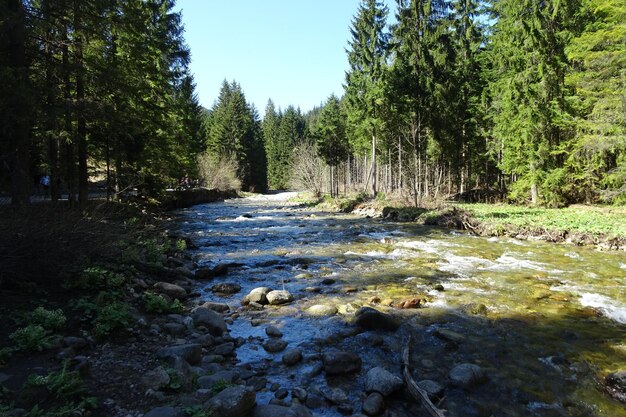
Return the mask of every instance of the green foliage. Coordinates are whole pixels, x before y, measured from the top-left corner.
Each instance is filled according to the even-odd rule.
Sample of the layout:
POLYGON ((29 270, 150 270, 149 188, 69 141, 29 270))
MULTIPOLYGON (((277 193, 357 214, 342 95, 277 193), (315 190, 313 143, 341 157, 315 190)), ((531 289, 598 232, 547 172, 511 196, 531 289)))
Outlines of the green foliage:
POLYGON ((68 288, 84 290, 102 290, 120 288, 124 286, 127 282, 126 278, 122 273, 114 272, 100 266, 92 266, 84 269, 80 275, 68 279, 65 284, 68 288))
POLYGON ((53 331, 57 331, 61 330, 64 326, 66 322, 66 317, 61 309, 52 310, 48 310, 43 307, 39 306, 29 315, 29 322, 35 325, 39 325, 47 330, 53 331))
POLYGON ((212 388, 213 393, 217 394, 218 393, 226 389, 227 388, 234 386, 234 384, 229 382, 225 380, 218 380, 212 388))
POLYGON ((14 349, 10 347, 2 347, 4 348, 0 348, 0 367, 4 366, 9 361, 12 356, 14 352, 14 349))
POLYGON ((197 405, 195 406, 190 406, 185 408, 184 410, 187 416, 190 417, 212 417, 213 415, 212 411, 207 409, 205 409, 205 407, 201 405, 197 405))
POLYGON ((181 313, 183 310, 183 306, 179 300, 177 299, 171 302, 167 301, 162 295, 149 292, 145 292, 142 298, 144 303, 144 307, 147 312, 152 313, 181 313))
POLYGON ((42 351, 48 348, 54 338, 49 333, 49 332, 40 325, 36 324, 31 324, 25 327, 20 328, 14 332, 8 337, 16 344, 16 348, 20 350, 33 351, 42 351))
POLYGON ((185 252, 183 251, 187 250, 187 242, 183 239, 177 239, 174 245, 176 251, 181 252, 185 252))
POLYGON ((575 233, 605 234, 611 236, 626 236, 626 224, 623 220, 626 211, 620 208, 582 207, 554 208, 541 208, 499 204, 463 204, 458 206, 470 212, 475 219, 491 227, 502 230, 501 228, 508 225, 524 228, 543 228, 547 230, 564 231, 575 233))
POLYGON ((86 387, 78 372, 70 371, 67 361, 61 370, 52 372, 47 375, 30 375, 24 385, 25 388, 41 388, 45 389, 45 398, 37 398, 38 402, 28 415, 37 416, 41 415, 45 416, 66 417, 74 416, 77 411, 83 411, 95 408, 97 404, 97 400, 93 397, 88 397, 88 392, 86 387), (49 405, 50 401, 54 403, 57 407, 50 407, 45 411, 39 407, 45 403, 49 405))
POLYGON ((92 332, 95 337, 101 339, 111 334, 116 331, 125 329, 129 326, 131 319, 128 306, 126 304, 119 302, 113 302, 103 306, 98 306, 93 326, 92 332))

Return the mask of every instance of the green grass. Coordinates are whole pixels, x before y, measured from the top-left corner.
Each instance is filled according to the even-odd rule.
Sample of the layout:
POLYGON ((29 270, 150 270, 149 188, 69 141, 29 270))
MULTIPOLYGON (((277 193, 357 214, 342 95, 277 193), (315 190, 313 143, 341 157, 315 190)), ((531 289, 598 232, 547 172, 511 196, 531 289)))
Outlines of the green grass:
POLYGON ((571 233, 602 234, 618 237, 626 237, 626 208, 618 207, 573 206, 559 209, 537 208, 500 204, 458 204, 457 207, 469 211, 477 221, 494 225, 512 225, 532 229, 542 228, 557 231, 567 231, 571 233))

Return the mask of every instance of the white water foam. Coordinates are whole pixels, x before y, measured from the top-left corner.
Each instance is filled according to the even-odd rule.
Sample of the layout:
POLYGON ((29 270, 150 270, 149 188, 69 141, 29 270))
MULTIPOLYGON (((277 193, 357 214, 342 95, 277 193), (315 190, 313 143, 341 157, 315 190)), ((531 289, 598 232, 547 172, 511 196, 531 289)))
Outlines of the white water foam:
POLYGON ((595 293, 582 293, 580 296, 579 302, 584 306, 595 308, 601 311, 603 315, 621 324, 626 324, 626 305, 621 304, 611 298, 595 293))
POLYGON ((620 266, 621 269, 626 269, 626 263, 621 263, 620 266))
POLYGON ((549 270, 547 264, 523 259, 519 259, 513 256, 509 253, 504 253, 491 265, 483 268, 486 270, 506 271, 515 270, 524 270, 524 269, 537 271, 548 272, 556 274, 562 273, 563 271, 557 269, 549 270))

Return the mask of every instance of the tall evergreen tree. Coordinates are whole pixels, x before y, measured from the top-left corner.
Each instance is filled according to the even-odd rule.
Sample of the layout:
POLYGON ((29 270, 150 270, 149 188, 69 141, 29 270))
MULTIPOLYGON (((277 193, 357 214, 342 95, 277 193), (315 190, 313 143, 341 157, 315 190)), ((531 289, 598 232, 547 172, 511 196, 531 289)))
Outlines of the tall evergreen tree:
POLYGON ((372 155, 370 175, 373 195, 377 193, 376 151, 377 139, 383 128, 384 77, 386 66, 388 36, 385 31, 388 8, 382 2, 375 0, 363 0, 352 22, 348 53, 349 70, 346 74, 346 82, 345 86, 348 116, 351 127, 353 147, 357 150, 370 150, 372 155))
POLYGON ((582 9, 583 25, 581 33, 571 40, 567 48, 568 56, 575 64, 567 79, 568 83, 576 88, 576 94, 570 98, 577 110, 577 137, 571 148, 566 163, 571 175, 568 187, 573 199, 584 199, 587 203, 594 202, 598 197, 609 202, 626 202, 626 4, 618 0, 584 0, 582 9))
POLYGON ((320 113, 319 118, 314 128, 318 153, 324 160, 330 169, 330 188, 332 197, 338 195, 338 185, 336 171, 337 166, 347 158, 350 153, 350 149, 346 134, 346 117, 339 99, 333 94, 329 98, 323 107, 320 113))
POLYGON ((280 168, 279 139, 279 129, 281 120, 281 116, 276 110, 273 101, 270 99, 267 104, 264 117, 261 126, 264 141, 265 151, 267 159, 267 174, 268 184, 270 188, 275 189, 281 188, 281 184, 279 178, 281 178, 280 168))
POLYGON ((497 16, 492 42, 492 63, 495 73, 495 81, 491 84, 493 103, 492 118, 494 125, 495 146, 499 148, 502 155, 499 167, 516 180, 513 185, 514 196, 529 195, 533 203, 539 203, 543 195, 543 201, 550 203, 559 203, 563 200, 559 192, 566 178, 562 168, 563 150, 569 139, 569 125, 571 118, 565 102, 566 91, 564 82, 567 61, 564 50, 570 33, 568 26, 576 9, 575 1, 564 2, 556 0, 537 2, 529 0, 500 0, 494 5, 497 16))

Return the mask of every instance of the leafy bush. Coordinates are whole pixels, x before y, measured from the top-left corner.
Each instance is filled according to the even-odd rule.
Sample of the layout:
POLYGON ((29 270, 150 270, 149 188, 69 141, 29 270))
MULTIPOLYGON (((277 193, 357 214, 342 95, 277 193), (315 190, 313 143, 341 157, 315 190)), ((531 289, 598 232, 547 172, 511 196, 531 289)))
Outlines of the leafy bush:
POLYGON ((8 337, 15 342, 16 346, 19 350, 36 351, 42 351, 48 348, 53 338, 41 325, 36 324, 32 324, 25 327, 18 329, 8 337))
POLYGON ((96 338, 102 338, 117 330, 124 329, 129 326, 131 317, 127 305, 119 302, 113 302, 113 303, 97 308, 96 315, 92 332, 96 338))
POLYGON ((9 360, 12 356, 14 352, 14 349, 9 347, 3 347, 5 348, 0 348, 0 367, 4 366, 9 360))
MULTIPOLYGON (((51 407, 45 415, 60 417, 68 417, 76 415, 77 411, 95 408, 96 404, 96 399, 92 397, 88 397, 88 391, 83 381, 78 373, 68 369, 68 363, 66 362, 61 370, 52 372, 47 375, 30 375, 25 383, 25 387, 44 388, 47 395, 43 398, 39 398, 40 404, 44 402, 48 404, 51 401, 59 405, 56 407, 51 407)), ((28 415, 40 415, 43 410, 39 410, 39 403, 31 411, 28 415)))
POLYGON ((216 394, 226 389, 227 388, 234 386, 235 385, 225 380, 221 379, 220 380, 216 382, 212 388, 212 391, 216 394))
POLYGON ((66 287, 75 289, 90 290, 94 290, 116 288, 120 288, 126 284, 126 278, 123 274, 111 271, 105 268, 98 266, 85 268, 79 276, 66 281, 66 287))
POLYGON ((66 322, 66 317, 61 309, 52 310, 48 310, 40 306, 35 309, 30 315, 29 319, 31 324, 40 325, 46 330, 55 331, 61 330, 64 326, 66 322))
POLYGON ((183 311, 183 307, 179 300, 175 300, 171 302, 161 295, 150 292, 146 292, 143 296, 144 307, 147 312, 152 313, 180 313, 183 311))
POLYGON ((215 189, 224 191, 231 190, 235 190, 239 191, 241 188, 241 182, 237 175, 238 169, 238 161, 233 157, 225 157, 217 158, 208 154, 204 154, 199 156, 197 160, 200 179, 203 186, 209 189, 215 189))

